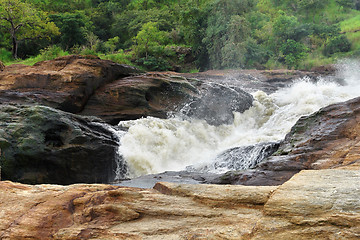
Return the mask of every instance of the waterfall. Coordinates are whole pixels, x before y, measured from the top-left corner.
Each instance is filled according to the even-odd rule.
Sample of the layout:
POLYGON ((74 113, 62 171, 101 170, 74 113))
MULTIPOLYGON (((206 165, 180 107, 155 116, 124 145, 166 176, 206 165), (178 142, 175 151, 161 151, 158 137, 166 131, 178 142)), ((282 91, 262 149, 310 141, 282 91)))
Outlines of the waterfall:
POLYGON ((305 78, 294 81, 290 86, 281 89, 269 95, 262 91, 255 91, 251 93, 254 99, 253 106, 242 113, 234 112, 234 121, 230 124, 224 124, 217 126, 209 125, 206 121, 197 119, 186 119, 178 116, 174 116, 168 119, 161 119, 150 117, 129 121, 120 122, 118 126, 128 130, 121 133, 119 153, 127 163, 128 169, 127 176, 132 177, 171 170, 172 171, 179 171, 187 168, 220 173, 231 169, 242 169, 254 166, 266 156, 266 153, 261 159, 253 154, 264 148, 256 148, 267 142, 277 142, 283 139, 295 123, 301 116, 310 114, 330 104, 347 100, 359 96, 360 84, 359 61, 340 63, 340 70, 334 78, 319 79, 315 82, 305 78), (245 156, 239 154, 246 152, 245 156))

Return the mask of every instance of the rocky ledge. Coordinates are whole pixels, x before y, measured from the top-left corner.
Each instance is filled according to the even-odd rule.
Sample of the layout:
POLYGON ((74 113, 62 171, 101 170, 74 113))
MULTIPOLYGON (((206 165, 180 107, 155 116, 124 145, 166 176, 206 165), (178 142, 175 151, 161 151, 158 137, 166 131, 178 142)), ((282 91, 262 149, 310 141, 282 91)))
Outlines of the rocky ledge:
POLYGON ((333 170, 303 170, 281 186, 251 186, 191 185, 168 183, 159 183, 152 189, 127 188, 108 185, 72 185, 68 186, 48 185, 26 185, 9 182, 0 182, 0 239, 7 239, 263 239, 358 239, 360 230, 360 193, 358 185, 360 178, 360 170, 331 169, 333 170))
POLYGON ((96 116, 111 124, 116 124, 122 120, 131 120, 149 116, 165 118, 173 111, 178 111, 187 104, 191 104, 188 114, 194 117, 202 118, 215 125, 232 122, 232 111, 244 111, 252 104, 252 97, 244 91, 262 90, 269 93, 289 84, 295 79, 307 76, 314 80, 320 75, 333 74, 334 70, 330 67, 313 71, 273 70, 274 71, 244 70, 210 71, 202 73, 189 74, 181 74, 173 72, 159 73, 160 72, 144 73, 133 67, 99 59, 94 56, 87 56, 71 55, 52 60, 39 62, 32 66, 14 64, 0 69, 0 93, 0 103, 40 104, 64 111, 84 115, 96 116), (215 119, 208 117, 218 111, 215 119), (199 105, 207 107, 198 109, 199 105), (241 102, 244 104, 234 104, 241 102))

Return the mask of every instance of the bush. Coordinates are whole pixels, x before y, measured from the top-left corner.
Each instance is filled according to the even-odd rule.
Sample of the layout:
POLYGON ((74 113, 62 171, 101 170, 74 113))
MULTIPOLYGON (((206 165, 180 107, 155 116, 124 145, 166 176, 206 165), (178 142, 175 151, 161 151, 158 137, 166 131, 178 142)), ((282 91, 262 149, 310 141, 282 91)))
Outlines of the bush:
POLYGON ((145 70, 156 71, 165 71, 170 69, 171 67, 169 63, 164 59, 159 57, 159 58, 153 56, 149 56, 146 58, 141 58, 137 60, 136 59, 136 63, 145 68, 147 69, 145 70))
POLYGON ((305 45, 300 42, 295 41, 291 39, 288 39, 286 43, 283 44, 280 48, 281 51, 284 56, 284 61, 287 66, 289 69, 294 68, 292 67, 297 68, 300 62, 307 54, 308 49, 305 46, 305 45))
POLYGON ((9 62, 13 60, 12 53, 3 48, 0 48, 0 61, 5 62, 3 63, 9 62))
POLYGON ((351 44, 345 35, 341 35, 332 38, 328 40, 326 45, 324 48, 324 54, 325 56, 329 56, 335 53, 340 52, 346 52, 350 51, 351 47, 351 44))
POLYGON ((44 49, 40 50, 40 54, 35 58, 39 58, 36 60, 42 61, 47 60, 51 60, 56 58, 59 57, 68 55, 68 52, 63 51, 61 47, 54 45, 52 46, 50 46, 44 49))
POLYGON ((110 60, 117 63, 122 64, 127 64, 131 65, 131 60, 130 62, 131 56, 132 55, 124 53, 124 51, 123 50, 119 50, 117 53, 113 54, 109 54, 101 56, 102 59, 110 60))

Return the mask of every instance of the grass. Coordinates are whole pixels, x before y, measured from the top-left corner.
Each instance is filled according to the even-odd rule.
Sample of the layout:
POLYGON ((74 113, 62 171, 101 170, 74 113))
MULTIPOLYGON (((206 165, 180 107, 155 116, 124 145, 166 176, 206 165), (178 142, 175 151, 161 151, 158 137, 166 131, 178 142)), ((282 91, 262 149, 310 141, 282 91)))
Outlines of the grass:
POLYGON ((357 51, 360 50, 360 15, 357 15, 353 17, 340 22, 340 27, 342 32, 345 32, 346 37, 347 37, 352 44, 352 49, 353 51, 357 51))

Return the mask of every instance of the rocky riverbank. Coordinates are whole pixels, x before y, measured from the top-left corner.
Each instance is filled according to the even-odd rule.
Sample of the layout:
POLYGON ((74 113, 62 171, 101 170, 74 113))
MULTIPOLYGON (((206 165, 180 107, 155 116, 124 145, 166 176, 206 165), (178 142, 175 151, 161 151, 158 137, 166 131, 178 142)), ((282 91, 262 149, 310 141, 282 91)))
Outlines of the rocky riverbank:
POLYGON ((68 186, 48 185, 25 185, 9 182, 0 182, 0 239, 7 239, 358 239, 360 228, 360 194, 358 186, 360 175, 358 170, 333 169, 331 170, 304 170, 294 176, 287 182, 279 186, 183 185, 185 184, 158 183, 154 189, 129 188, 106 185, 72 185, 68 186))
POLYGON ((253 99, 241 89, 249 90, 260 89, 270 93, 305 75, 317 82, 317 76, 335 73, 329 67, 312 72, 290 71, 285 70, 269 71, 248 70, 216 71, 195 74, 161 73, 141 73, 133 68, 89 57, 69 56, 55 60, 39 63, 32 67, 15 65, 6 67, 0 74, 0 156, 3 180, 13 180, 0 182, 0 239, 358 239, 360 235, 360 193, 358 185, 360 178, 359 128, 360 114, 360 98, 328 106, 311 115, 300 118, 284 140, 271 149, 274 153, 252 169, 228 172, 224 175, 175 173, 147 176, 146 183, 157 182, 153 188, 124 187, 104 184, 79 184, 64 186, 48 184, 96 183, 107 182, 114 177, 115 157, 117 146, 116 137, 109 123, 146 116, 164 117, 190 101, 190 110, 183 113, 215 125, 231 120, 233 110, 244 111, 250 107, 253 99), (225 106, 218 103, 213 95, 224 90, 231 100, 225 106), (178 178, 176 174, 185 176, 188 183, 209 183, 196 185, 179 183, 166 183, 167 177, 178 178), (216 109, 225 110, 216 118, 209 118, 206 113, 216 109), (206 105, 205 110, 197 111, 198 104, 206 105), (38 184, 47 183, 42 185, 28 185, 14 182, 38 184))

